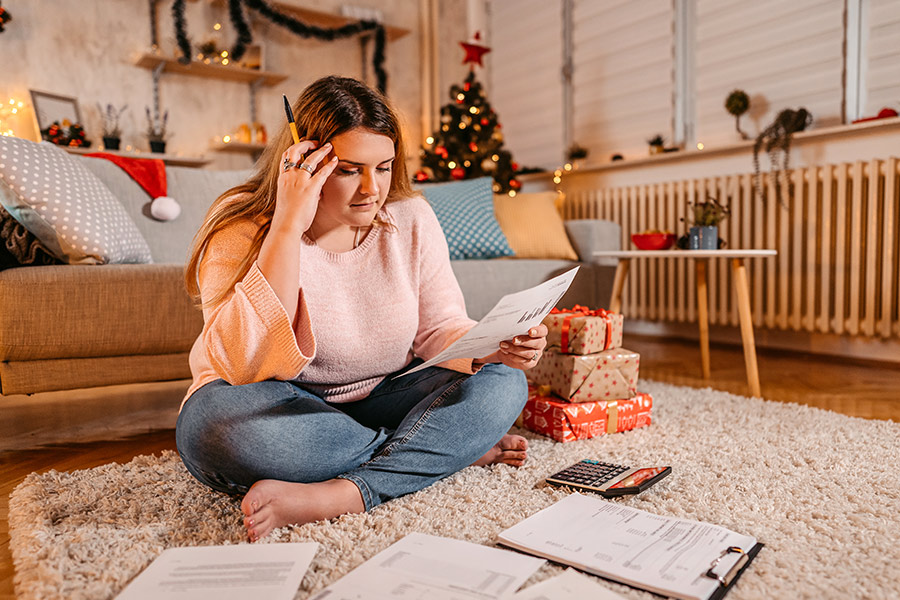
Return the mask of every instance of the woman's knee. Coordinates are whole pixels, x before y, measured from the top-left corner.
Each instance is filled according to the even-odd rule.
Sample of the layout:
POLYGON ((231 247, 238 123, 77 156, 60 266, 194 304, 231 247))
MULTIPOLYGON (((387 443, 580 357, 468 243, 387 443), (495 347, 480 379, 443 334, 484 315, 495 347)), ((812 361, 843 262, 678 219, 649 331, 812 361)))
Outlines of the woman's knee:
POLYGON ((489 394, 491 409, 514 421, 523 408, 527 400, 527 383, 524 373, 520 370, 500 364, 487 364, 476 375, 479 387, 483 387, 485 393, 489 394))

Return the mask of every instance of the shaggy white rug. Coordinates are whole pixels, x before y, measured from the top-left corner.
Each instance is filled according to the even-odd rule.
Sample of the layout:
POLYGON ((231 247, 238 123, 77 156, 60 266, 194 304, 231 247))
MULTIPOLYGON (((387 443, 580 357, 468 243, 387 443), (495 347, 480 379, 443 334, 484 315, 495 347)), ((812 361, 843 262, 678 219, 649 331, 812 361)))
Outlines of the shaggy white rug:
MULTIPOLYGON (((809 407, 744 398, 724 393, 643 382, 640 389, 654 394, 654 425, 631 432, 564 444, 529 433, 530 459, 525 467, 469 468, 418 493, 382 505, 369 513, 275 531, 262 542, 317 541, 321 547, 296 597, 306 598, 413 530, 491 545, 497 533, 563 497, 566 492, 541 484, 544 477, 584 457, 635 465, 672 465, 673 474, 646 492, 620 501, 644 510, 714 523, 752 535, 766 545, 727 598, 898 598, 900 581, 900 423, 852 418, 809 407)), ((160 456, 142 456, 125 465, 112 464, 79 472, 32 474, 11 495, 9 519, 16 589, 20 598, 112 598, 166 547, 245 542, 238 502, 195 483, 172 452, 160 456)), ((629 598, 653 598, 649 594, 608 582, 609 587, 629 598)), ((562 571, 559 566, 546 564, 526 586, 562 571)))

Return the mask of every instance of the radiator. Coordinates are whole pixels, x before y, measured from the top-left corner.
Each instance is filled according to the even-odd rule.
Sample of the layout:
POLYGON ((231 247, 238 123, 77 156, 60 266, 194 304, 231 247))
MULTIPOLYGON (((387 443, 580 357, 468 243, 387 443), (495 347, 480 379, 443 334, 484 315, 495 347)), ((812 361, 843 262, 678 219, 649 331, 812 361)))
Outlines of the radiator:
MULTIPOLYGON (((648 229, 668 229, 680 236, 685 233, 688 204, 712 194, 730 209, 730 215, 720 226, 719 234, 731 248, 774 248, 779 252, 776 258, 747 260, 754 325, 765 328, 886 338, 900 336, 898 312, 898 281, 900 275, 900 176, 897 157, 797 169, 781 178, 782 204, 776 199, 774 178, 764 173, 761 194, 754 195, 753 174, 745 174, 644 185, 570 192, 563 207, 565 219, 599 218, 615 221, 622 226, 621 248, 631 249, 630 234, 648 229)), ((696 320, 695 271, 688 259, 633 260, 623 296, 623 314, 645 320, 690 322, 696 320)), ((709 316, 711 324, 739 325, 728 260, 709 261, 709 316)))

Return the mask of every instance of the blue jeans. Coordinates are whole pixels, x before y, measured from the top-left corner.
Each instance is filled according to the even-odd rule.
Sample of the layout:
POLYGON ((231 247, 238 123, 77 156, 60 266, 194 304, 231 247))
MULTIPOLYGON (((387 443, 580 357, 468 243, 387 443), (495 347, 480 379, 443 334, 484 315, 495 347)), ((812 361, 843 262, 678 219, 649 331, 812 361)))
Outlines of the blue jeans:
POLYGON ((419 490, 475 462, 500 440, 521 412, 528 394, 523 372, 498 364, 488 364, 472 376, 434 366, 393 380, 388 376, 365 399, 347 403, 329 403, 292 382, 269 380, 235 387, 217 379, 194 392, 185 404, 177 420, 176 437, 178 451, 188 471, 201 482, 214 489, 231 494, 243 494, 257 481, 266 479, 310 483, 344 477, 359 487, 366 510, 386 501, 419 490))

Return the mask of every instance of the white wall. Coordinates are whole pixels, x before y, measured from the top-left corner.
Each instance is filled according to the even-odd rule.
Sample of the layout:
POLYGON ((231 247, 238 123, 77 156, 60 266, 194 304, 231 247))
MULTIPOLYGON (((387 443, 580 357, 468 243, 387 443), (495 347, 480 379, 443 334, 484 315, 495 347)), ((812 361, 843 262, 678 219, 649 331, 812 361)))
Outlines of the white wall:
MULTIPOLYGON (((17 136, 39 139, 30 110, 29 88, 77 98, 85 127, 95 146, 101 141, 101 119, 96 103, 128 104, 130 108, 122 120, 123 142, 147 150, 145 106, 152 106, 152 73, 134 65, 135 59, 150 48, 150 20, 147 0, 6 0, 2 4, 14 17, 0 37, 3 66, 0 78, 0 101, 12 97, 24 101, 29 108, 10 122, 17 136)), ((250 118, 250 96, 248 84, 163 73, 160 88, 161 107, 170 111, 169 126, 172 134, 167 151, 187 155, 205 155, 215 160, 210 168, 243 168, 252 165, 250 155, 212 152, 209 148, 213 138, 233 130, 250 118)), ((257 96, 258 116, 271 134, 284 122, 281 93, 296 97, 314 79, 331 73, 361 78, 363 67, 360 40, 353 38, 331 42, 304 40, 263 19, 253 24, 254 40, 264 43, 266 70, 290 75, 282 84, 261 89, 257 96)), ((389 77, 388 94, 403 117, 411 155, 417 158, 417 147, 424 135, 421 131, 420 29, 418 0, 380 0, 377 4, 387 24, 411 30, 410 34, 388 43, 386 65, 389 77)), ((195 46, 214 34, 213 23, 221 21, 220 46, 229 50, 236 36, 228 20, 227 3, 208 0, 187 2, 188 32, 195 46)), ((176 45, 169 1, 159 3, 159 34, 162 53, 172 56, 176 45)), ((449 32, 446 40, 463 39, 467 12, 442 3, 441 25, 449 32)), ((285 0, 296 5, 338 14, 345 0, 285 0)), ((448 64, 462 62, 459 46, 442 57, 448 64)), ((461 78, 457 68, 447 69, 440 85, 449 87, 448 79, 461 78)))

